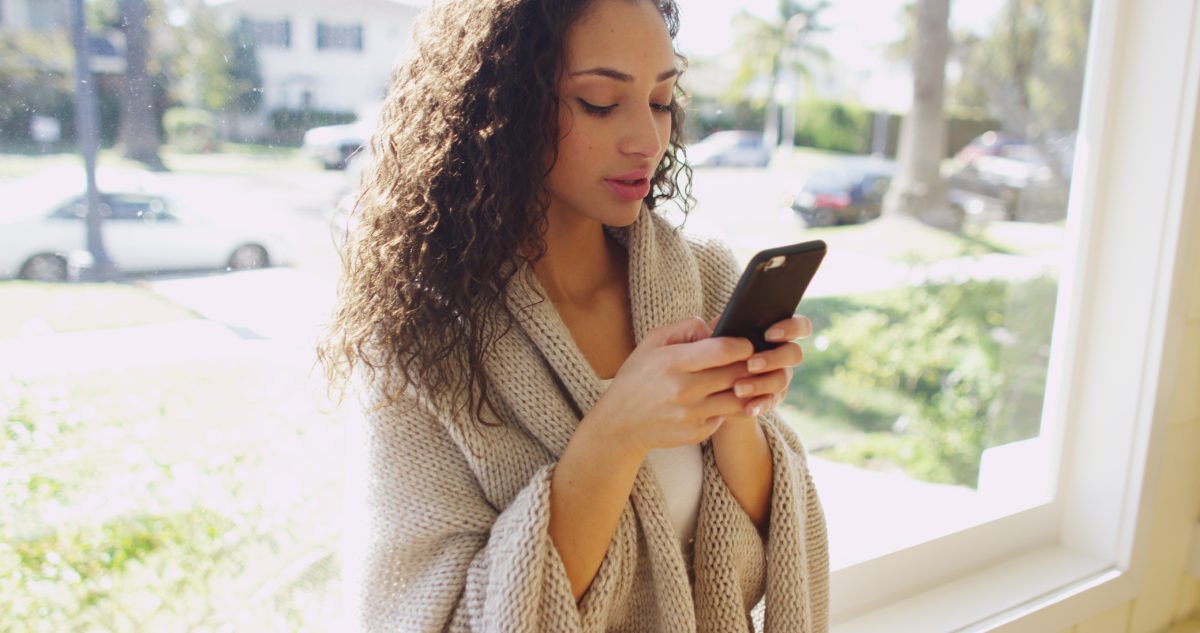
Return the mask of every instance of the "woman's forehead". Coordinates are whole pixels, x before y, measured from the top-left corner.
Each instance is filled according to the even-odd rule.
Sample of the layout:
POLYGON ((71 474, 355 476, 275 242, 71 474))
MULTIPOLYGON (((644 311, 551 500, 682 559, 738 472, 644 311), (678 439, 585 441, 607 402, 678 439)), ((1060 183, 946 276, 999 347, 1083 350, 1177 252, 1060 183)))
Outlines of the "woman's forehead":
POLYGON ((566 69, 569 73, 595 67, 612 68, 628 74, 647 74, 656 76, 675 67, 676 56, 665 20, 655 5, 647 0, 595 0, 568 29, 565 41, 566 69))

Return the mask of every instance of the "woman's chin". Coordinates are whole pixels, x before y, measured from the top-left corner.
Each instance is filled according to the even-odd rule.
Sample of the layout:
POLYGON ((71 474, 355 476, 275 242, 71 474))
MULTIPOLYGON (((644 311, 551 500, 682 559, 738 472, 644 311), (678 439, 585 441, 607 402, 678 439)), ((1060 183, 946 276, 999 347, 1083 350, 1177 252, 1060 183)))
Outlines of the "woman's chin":
POLYGON ((644 203, 639 202, 636 208, 627 213, 621 214, 615 214, 604 223, 608 226, 615 227, 627 227, 635 223, 640 215, 641 211, 644 207, 644 203))

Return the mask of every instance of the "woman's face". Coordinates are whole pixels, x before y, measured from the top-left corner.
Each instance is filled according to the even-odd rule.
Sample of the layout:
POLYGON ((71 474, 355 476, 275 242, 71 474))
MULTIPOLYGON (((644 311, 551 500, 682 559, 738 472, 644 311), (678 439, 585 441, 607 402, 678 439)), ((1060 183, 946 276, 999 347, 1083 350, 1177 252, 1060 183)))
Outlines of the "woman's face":
POLYGON ((672 125, 673 93, 678 71, 673 47, 664 19, 652 3, 642 0, 596 0, 566 32, 564 70, 559 82, 560 112, 557 160, 549 174, 547 184, 551 199, 549 214, 551 221, 588 218, 610 226, 627 226, 636 220, 655 170, 667 149, 672 125))

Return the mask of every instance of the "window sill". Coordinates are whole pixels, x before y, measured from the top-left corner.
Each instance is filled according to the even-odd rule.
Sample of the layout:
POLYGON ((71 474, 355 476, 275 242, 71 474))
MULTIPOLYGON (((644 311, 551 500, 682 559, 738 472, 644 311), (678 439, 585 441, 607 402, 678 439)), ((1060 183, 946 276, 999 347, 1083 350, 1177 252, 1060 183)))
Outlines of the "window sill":
MULTIPOLYGON (((832 624, 832 633, 946 633, 963 631, 1001 633, 1015 633, 1033 630, 1058 631, 1105 609, 1132 598, 1134 594, 1130 576, 1112 567, 1110 563, 1061 547, 1047 547, 1026 553, 912 596, 832 624)), ((839 572, 834 572, 834 586, 839 584, 839 572)), ((840 587, 845 591, 852 591, 853 587, 840 587)))

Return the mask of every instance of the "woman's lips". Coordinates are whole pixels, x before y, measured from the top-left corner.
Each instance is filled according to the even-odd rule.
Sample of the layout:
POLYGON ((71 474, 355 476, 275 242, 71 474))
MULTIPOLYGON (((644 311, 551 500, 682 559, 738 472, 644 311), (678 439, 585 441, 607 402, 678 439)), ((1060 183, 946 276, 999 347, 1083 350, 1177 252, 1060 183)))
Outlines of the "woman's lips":
POLYGON ((650 190, 650 180, 641 174, 629 174, 618 177, 605 179, 605 184, 615 193, 622 198, 628 201, 642 200, 647 196, 650 190))

